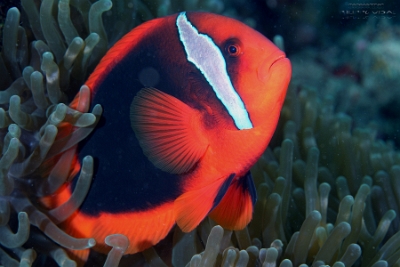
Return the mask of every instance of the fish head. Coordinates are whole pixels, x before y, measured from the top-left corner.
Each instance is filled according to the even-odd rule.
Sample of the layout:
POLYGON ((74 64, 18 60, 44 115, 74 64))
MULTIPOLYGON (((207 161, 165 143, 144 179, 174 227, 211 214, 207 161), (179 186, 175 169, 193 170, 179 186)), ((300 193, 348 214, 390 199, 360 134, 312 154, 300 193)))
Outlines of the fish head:
MULTIPOLYGON (((206 34, 219 49, 225 62, 226 70, 234 90, 238 95, 248 115, 249 122, 243 128, 237 127, 240 129, 249 129, 254 127, 263 126, 271 129, 271 135, 275 128, 286 93, 291 76, 291 65, 284 52, 280 50, 277 46, 260 33, 241 22, 234 19, 210 13, 194 12, 187 12, 187 18, 197 30, 201 34, 206 34)), ((216 64, 219 59, 213 57, 212 61, 216 64)))

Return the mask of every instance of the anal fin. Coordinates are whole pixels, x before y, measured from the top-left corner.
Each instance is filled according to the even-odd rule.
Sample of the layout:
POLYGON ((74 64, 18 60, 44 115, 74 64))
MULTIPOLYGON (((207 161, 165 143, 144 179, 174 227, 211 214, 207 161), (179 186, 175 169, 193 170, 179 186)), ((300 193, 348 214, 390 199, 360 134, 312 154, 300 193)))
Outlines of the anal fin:
POLYGON ((226 191, 226 186, 229 185, 234 175, 230 175, 229 177, 225 178, 217 179, 212 183, 208 184, 208 185, 198 189, 189 191, 183 194, 175 200, 174 205, 174 210, 176 222, 183 232, 189 232, 196 228, 200 223, 209 213, 218 202, 226 191))
POLYGON ((218 205, 212 211, 209 216, 216 222, 226 229, 233 230, 240 230, 244 228, 249 223, 252 218, 253 210, 254 205, 256 201, 256 192, 253 180, 249 171, 245 176, 238 179, 232 182, 228 189, 226 193, 218 205))

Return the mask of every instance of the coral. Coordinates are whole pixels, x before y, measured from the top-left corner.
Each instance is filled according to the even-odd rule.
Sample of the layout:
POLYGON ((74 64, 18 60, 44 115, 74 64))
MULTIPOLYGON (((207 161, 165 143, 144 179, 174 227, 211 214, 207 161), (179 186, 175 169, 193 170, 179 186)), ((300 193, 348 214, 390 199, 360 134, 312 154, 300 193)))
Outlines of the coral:
MULTIPOLYGON (((150 265, 199 266, 221 265, 240 266, 310 265, 357 266, 400 266, 400 238, 398 213, 400 205, 400 153, 394 149, 392 144, 376 138, 377 131, 373 124, 363 128, 352 129, 352 118, 337 111, 334 99, 338 91, 330 90, 331 96, 322 97, 311 88, 324 88, 324 82, 313 83, 316 79, 304 79, 304 73, 296 72, 295 79, 289 91, 273 144, 252 170, 259 196, 255 209, 254 218, 248 227, 241 231, 231 232, 214 225, 210 218, 203 221, 195 231, 184 235, 176 226, 173 235, 173 245, 167 242, 143 252, 143 256, 150 265), (171 255, 161 255, 167 247, 171 255)), ((60 266, 77 266, 65 249, 86 250, 94 245, 94 239, 76 239, 61 231, 57 226, 71 215, 83 200, 90 185, 93 161, 90 155, 83 160, 79 180, 71 198, 61 206, 49 210, 39 204, 39 199, 55 192, 67 180, 76 175, 77 170, 64 170, 64 165, 70 166, 76 144, 93 130, 102 111, 98 105, 89 113, 90 90, 81 84, 111 44, 133 27, 148 19, 184 10, 202 10, 238 14, 227 1, 211 0, 153 1, 150 6, 141 1, 115 1, 112 10, 110 1, 102 0, 95 2, 71 0, 43 0, 40 5, 32 0, 21 0, 27 16, 20 27, 21 15, 17 8, 9 9, 3 29, 3 48, 0 59, 0 127, 2 152, 0 162, 0 263, 5 266, 28 266, 49 262, 48 258, 60 266), (77 93, 79 101, 69 103, 77 93)), ((129 243, 123 235, 109 235, 105 241, 112 248, 104 262, 95 264, 106 266, 142 264, 144 259, 121 257, 129 243)), ((326 77, 320 66, 316 65, 314 74, 326 77)), ((376 46, 370 46, 370 53, 377 59, 376 46)), ((282 45, 282 38, 277 38, 278 42, 282 45)), ((385 65, 391 62, 385 57, 385 65)))

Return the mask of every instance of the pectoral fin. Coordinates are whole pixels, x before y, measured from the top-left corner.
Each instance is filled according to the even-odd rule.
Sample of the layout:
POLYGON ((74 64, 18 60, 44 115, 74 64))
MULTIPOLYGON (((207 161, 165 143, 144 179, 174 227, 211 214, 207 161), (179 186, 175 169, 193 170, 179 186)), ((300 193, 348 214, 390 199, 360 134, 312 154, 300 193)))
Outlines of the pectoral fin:
POLYGON ((195 165, 204 154, 208 146, 208 141, 202 131, 201 122, 201 116, 199 112, 178 99, 155 88, 146 88, 139 91, 133 100, 130 111, 131 125, 139 142, 143 152, 154 165, 164 171, 171 173, 178 174, 185 173, 195 166, 195 165))

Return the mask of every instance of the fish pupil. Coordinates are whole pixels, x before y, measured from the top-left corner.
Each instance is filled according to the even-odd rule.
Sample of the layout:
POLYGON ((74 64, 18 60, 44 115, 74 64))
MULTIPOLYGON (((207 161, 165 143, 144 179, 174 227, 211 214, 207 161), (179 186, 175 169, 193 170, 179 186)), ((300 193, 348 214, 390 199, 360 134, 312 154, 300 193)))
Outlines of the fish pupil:
POLYGON ((229 53, 233 55, 235 55, 237 52, 237 47, 233 45, 230 45, 228 49, 229 53))

